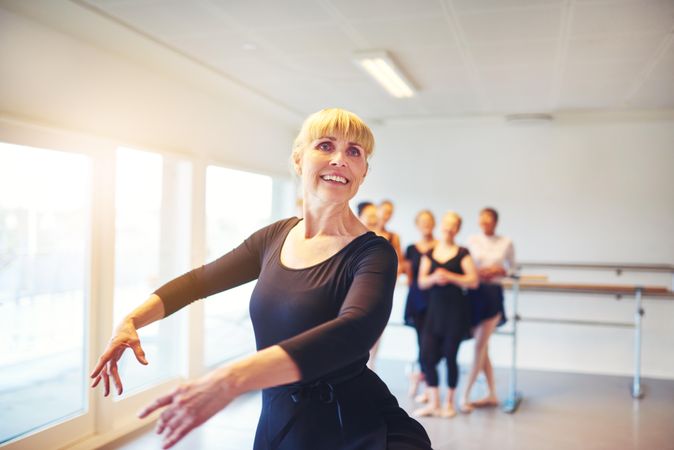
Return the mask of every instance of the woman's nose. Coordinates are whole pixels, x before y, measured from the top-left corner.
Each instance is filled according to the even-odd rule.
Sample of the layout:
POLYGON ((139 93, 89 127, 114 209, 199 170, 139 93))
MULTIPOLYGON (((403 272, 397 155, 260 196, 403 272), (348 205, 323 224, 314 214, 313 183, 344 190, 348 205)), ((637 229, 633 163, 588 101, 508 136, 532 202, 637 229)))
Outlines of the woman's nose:
POLYGON ((336 166, 346 166, 346 162, 342 153, 342 152, 338 151, 333 153, 333 156, 330 162, 331 165, 336 166))

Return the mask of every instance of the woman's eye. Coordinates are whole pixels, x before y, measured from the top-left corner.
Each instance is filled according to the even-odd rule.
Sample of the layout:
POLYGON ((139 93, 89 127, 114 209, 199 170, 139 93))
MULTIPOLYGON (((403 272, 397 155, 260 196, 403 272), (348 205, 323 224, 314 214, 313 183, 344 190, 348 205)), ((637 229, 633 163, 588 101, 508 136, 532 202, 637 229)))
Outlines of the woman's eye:
POLYGON ((328 142, 322 142, 316 147, 319 149, 324 151, 328 151, 331 150, 331 144, 328 142))
POLYGON ((361 155, 361 151, 359 148, 355 147, 351 147, 349 150, 349 154, 352 156, 359 156, 361 155))

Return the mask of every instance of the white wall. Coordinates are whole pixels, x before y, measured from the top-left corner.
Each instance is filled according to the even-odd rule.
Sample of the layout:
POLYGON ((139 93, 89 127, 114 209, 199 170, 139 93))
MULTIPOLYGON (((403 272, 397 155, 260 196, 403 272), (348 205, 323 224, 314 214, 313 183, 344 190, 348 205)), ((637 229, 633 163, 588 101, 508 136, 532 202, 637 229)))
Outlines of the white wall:
MULTIPOLYGON (((405 245, 418 237, 412 220, 420 208, 430 208, 439 216, 448 209, 456 210, 465 218, 459 241, 478 231, 477 214, 481 207, 492 205, 501 212, 499 232, 514 238, 518 259, 534 261, 674 263, 674 121, 671 114, 654 115, 580 115, 563 117, 546 126, 514 126, 497 119, 418 121, 398 121, 376 127, 377 147, 370 174, 357 200, 391 198, 397 205, 391 228, 400 232, 405 245)), ((632 329, 523 323, 519 359, 523 367, 568 371, 627 374, 632 372, 632 329)), ((521 309, 523 316, 631 322, 633 315, 632 300, 617 301, 611 297, 523 294, 521 309)), ((674 300, 645 300, 643 373, 648 376, 674 378, 674 300)), ((671 275, 643 277, 629 273, 617 279, 614 274, 549 273, 551 280, 564 281, 622 283, 642 282, 672 287, 671 275)), ((390 345, 384 344, 383 355, 407 358, 415 352, 411 333, 391 330, 390 345)), ((496 337, 491 351, 498 366, 509 363, 508 337, 496 337)), ((472 344, 463 347, 460 360, 468 363, 472 344)), ((402 300, 405 288, 401 285, 399 296, 402 300)))

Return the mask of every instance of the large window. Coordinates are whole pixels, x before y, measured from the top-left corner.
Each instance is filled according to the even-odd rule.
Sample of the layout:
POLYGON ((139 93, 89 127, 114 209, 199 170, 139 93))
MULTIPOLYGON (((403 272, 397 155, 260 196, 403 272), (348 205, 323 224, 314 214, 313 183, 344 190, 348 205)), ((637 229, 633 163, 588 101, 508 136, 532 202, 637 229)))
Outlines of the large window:
MULTIPOLYGON (((270 222, 272 210, 272 181, 271 177, 214 166, 208 166, 206 174, 206 228, 207 260, 211 261, 223 255, 237 246, 252 233, 270 222)), ((210 366, 254 350, 255 346, 254 337, 248 311, 249 300, 254 284, 252 282, 239 287, 211 297, 205 301, 205 365, 210 366)))
POLYGON ((253 283, 200 302, 138 331, 149 365, 140 365, 128 350, 119 365, 125 390, 121 397, 103 398, 101 387, 91 390, 89 374, 118 323, 162 284, 231 250, 256 230, 270 223, 273 217, 290 214, 291 185, 283 180, 272 181, 270 177, 205 165, 198 158, 117 147, 114 142, 45 127, 0 121, 0 132, 5 143, 0 143, 0 444, 10 450, 29 448, 62 448, 80 440, 85 447, 92 436, 99 444, 143 424, 134 417, 136 411, 175 387, 183 375, 200 375, 210 366, 254 350, 254 338, 247 308, 253 283))
POLYGON ((91 160, 88 156, 0 143, 0 417, 0 443, 20 435, 83 413, 88 409, 85 394, 87 380, 85 362, 85 314, 88 297, 89 269, 88 251, 89 246, 91 180, 91 160))
MULTIPOLYGON (((188 252, 183 250, 189 241, 189 230, 179 226, 179 215, 172 212, 181 207, 177 193, 180 187, 189 192, 189 179, 158 154, 126 148, 118 148, 116 158, 115 233, 115 262, 114 327, 136 307, 147 299, 160 284, 177 275, 180 270, 187 267, 188 252), (168 166, 173 177, 166 181, 164 170, 168 166)), ((180 328, 179 323, 180 313, 140 329, 139 336, 149 364, 145 366, 140 365, 131 352, 127 351, 121 361, 121 374, 127 393, 177 375, 180 371, 180 328)), ((188 206, 181 216, 189 217, 190 211, 188 206)))

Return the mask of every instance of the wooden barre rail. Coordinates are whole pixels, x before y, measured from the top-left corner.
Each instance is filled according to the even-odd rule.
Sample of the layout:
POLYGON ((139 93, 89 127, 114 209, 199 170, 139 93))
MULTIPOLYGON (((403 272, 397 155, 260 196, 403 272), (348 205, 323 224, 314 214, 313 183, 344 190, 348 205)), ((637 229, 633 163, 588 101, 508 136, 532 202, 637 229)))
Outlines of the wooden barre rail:
MULTIPOLYGON (((643 296, 665 298, 674 298, 674 292, 663 286, 616 285, 610 284, 590 284, 568 283, 553 283, 545 281, 529 281, 521 280, 518 284, 519 291, 553 292, 594 294, 623 295, 634 296, 639 289, 643 296)), ((501 282, 505 289, 513 289, 514 282, 509 279, 505 279, 501 282)))
POLYGON ((532 267, 541 268, 566 269, 597 270, 614 270, 620 273, 624 271, 656 272, 669 273, 674 274, 674 265, 668 264, 651 264, 629 263, 620 264, 614 263, 575 263, 571 262, 567 263, 543 262, 523 261, 517 264, 519 270, 532 267))

